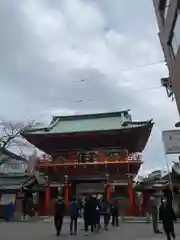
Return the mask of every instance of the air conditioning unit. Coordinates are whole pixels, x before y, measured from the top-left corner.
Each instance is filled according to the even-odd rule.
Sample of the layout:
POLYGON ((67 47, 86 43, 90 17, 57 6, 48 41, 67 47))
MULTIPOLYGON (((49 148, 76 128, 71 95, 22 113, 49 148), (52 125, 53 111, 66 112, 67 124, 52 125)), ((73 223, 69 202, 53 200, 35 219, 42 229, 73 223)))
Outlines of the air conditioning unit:
POLYGON ((171 78, 169 77, 165 77, 167 78, 161 78, 161 85, 166 88, 167 95, 170 99, 171 96, 172 100, 173 101, 175 97, 174 98, 174 93, 172 89, 171 78))
POLYGON ((161 78, 161 83, 163 87, 170 88, 172 87, 170 77, 165 77, 167 78, 161 78))

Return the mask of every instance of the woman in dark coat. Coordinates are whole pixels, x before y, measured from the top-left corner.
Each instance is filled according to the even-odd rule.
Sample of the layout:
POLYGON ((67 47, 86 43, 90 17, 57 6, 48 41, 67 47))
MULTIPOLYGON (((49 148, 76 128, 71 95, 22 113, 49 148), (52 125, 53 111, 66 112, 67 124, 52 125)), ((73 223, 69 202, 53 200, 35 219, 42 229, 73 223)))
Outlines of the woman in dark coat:
POLYGON ((174 240, 175 239, 174 224, 173 222, 176 220, 176 217, 172 207, 172 202, 167 199, 161 199, 161 205, 159 211, 159 220, 162 221, 164 231, 166 235, 167 239, 167 240, 171 240, 171 236, 174 240))
POLYGON ((91 232, 95 231, 94 230, 94 227, 96 223, 96 205, 94 200, 93 197, 90 196, 88 200, 87 198, 84 206, 84 216, 85 232, 89 231, 88 230, 88 226, 91 226, 91 232))

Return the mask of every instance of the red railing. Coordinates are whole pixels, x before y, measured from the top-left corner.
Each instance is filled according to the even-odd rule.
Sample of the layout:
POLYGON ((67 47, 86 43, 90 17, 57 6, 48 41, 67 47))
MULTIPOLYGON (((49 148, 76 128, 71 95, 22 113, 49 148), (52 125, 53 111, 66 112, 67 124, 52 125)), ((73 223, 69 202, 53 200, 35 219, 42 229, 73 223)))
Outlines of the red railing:
POLYGON ((129 163, 136 162, 140 163, 142 162, 142 158, 141 155, 137 154, 129 154, 125 156, 120 156, 115 158, 111 158, 104 154, 100 154, 97 158, 96 161, 90 162, 78 162, 78 159, 77 161, 76 156, 73 160, 71 156, 71 159, 64 159, 59 157, 54 159, 49 156, 43 155, 39 160, 37 163, 37 166, 41 167, 45 166, 44 167, 49 165, 50 166, 69 166, 74 165, 78 166, 83 165, 99 165, 110 164, 129 163))

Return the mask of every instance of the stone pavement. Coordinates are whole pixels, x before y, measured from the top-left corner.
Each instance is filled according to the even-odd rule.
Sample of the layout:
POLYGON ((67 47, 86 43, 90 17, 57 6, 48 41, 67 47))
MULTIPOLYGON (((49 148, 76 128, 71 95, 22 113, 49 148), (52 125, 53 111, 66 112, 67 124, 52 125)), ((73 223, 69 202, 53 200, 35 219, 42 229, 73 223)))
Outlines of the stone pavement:
MULTIPOLYGON (((56 237, 53 224, 50 222, 39 221, 39 222, 24 223, 22 222, 11 222, 7 223, 3 222, 0 222, 0 235, 2 240, 12 240, 16 239, 21 240, 47 240, 60 239, 67 240, 76 239, 80 240, 85 239, 91 239, 92 237, 96 240, 127 240, 158 240, 165 239, 165 235, 158 235, 153 234, 151 224, 139 223, 130 224, 128 223, 124 223, 120 224, 120 227, 116 228, 110 227, 108 232, 103 231, 97 234, 95 233, 89 233, 88 236, 84 236, 83 225, 80 221, 78 226, 79 230, 77 236, 69 236, 69 225, 66 221, 64 224, 62 233, 60 237, 56 237)), ((175 223, 175 227, 177 235, 177 240, 180 240, 180 227, 179 223, 175 223)))

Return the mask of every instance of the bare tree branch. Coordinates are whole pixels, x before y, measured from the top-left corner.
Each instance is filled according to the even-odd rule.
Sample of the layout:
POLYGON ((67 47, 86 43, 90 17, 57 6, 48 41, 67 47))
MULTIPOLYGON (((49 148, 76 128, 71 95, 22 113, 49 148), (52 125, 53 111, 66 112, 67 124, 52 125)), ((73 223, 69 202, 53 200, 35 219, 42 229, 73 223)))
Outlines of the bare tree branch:
POLYGON ((32 127, 34 125, 34 121, 30 122, 26 123, 28 124, 18 122, 14 123, 0 120, 0 148, 2 149, 6 149, 12 147, 19 147, 19 149, 21 152, 22 154, 22 147, 31 147, 32 149, 32 145, 28 143, 25 139, 23 139, 20 133, 25 130, 32 127))

